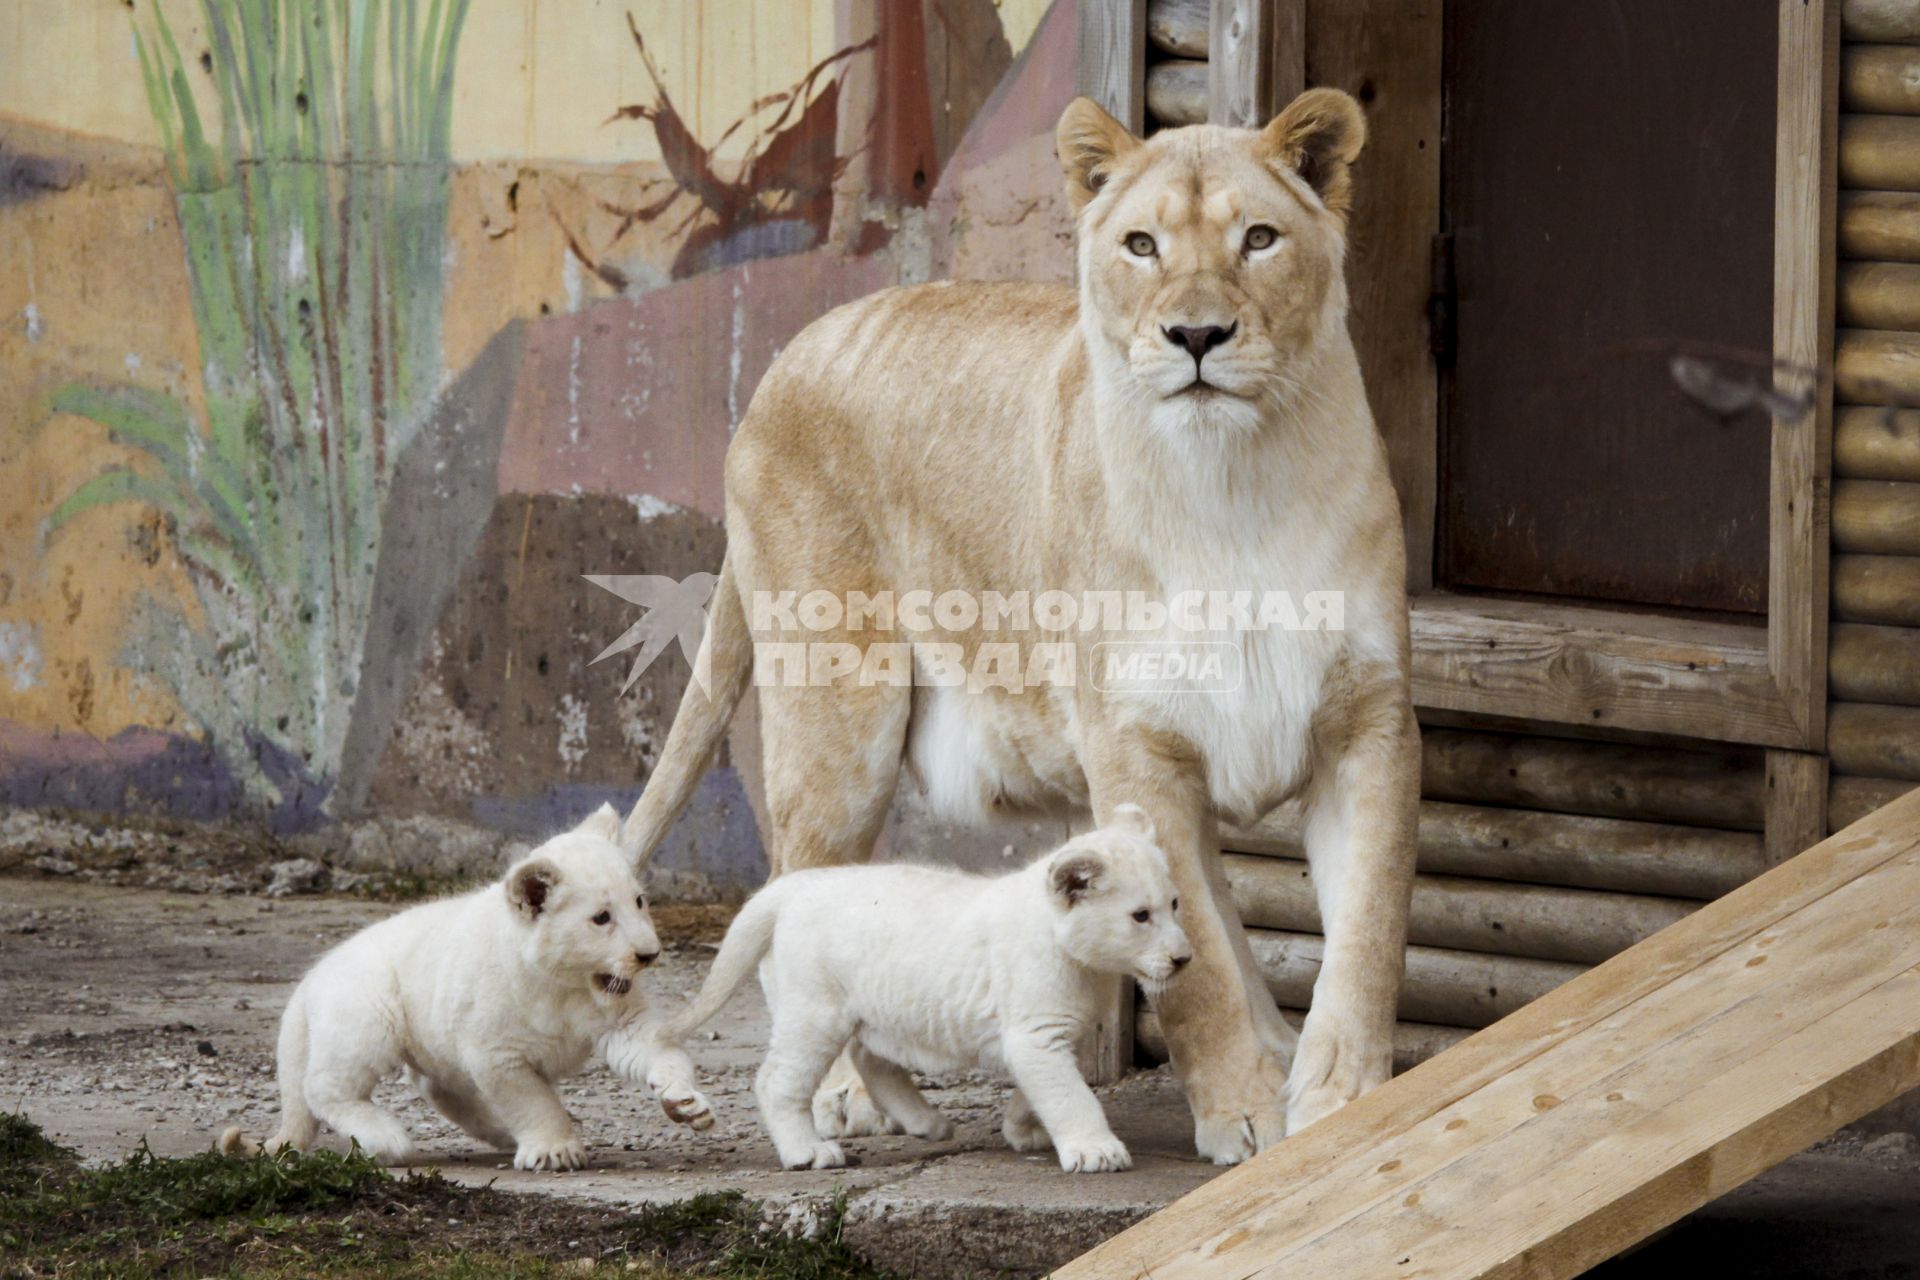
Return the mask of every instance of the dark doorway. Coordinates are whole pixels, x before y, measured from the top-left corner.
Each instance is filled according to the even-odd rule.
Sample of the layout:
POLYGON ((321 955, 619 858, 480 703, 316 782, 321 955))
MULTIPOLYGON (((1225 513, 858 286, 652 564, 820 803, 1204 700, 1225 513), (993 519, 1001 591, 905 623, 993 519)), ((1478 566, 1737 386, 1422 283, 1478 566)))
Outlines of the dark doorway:
MULTIPOLYGON (((1767 606, 1769 421, 1756 412, 1723 421, 1681 392, 1668 369, 1674 353, 1742 352, 1763 363, 1771 347, 1777 6, 1744 0, 1448 0, 1445 33, 1444 217, 1453 283, 1448 360, 1443 358, 1437 582, 1450 589, 1516 591, 1661 606, 1759 613, 1767 606)), ((1765 366, 1719 365, 1741 378, 1766 379, 1765 366)))

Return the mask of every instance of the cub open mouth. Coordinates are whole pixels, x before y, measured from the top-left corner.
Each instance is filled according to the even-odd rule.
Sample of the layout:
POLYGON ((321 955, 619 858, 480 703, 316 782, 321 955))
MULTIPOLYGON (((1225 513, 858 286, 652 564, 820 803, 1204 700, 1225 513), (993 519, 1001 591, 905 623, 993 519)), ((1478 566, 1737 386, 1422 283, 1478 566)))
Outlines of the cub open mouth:
POLYGON ((599 989, 611 995, 623 995, 630 991, 633 984, 632 979, 605 973, 595 974, 594 981, 599 989))

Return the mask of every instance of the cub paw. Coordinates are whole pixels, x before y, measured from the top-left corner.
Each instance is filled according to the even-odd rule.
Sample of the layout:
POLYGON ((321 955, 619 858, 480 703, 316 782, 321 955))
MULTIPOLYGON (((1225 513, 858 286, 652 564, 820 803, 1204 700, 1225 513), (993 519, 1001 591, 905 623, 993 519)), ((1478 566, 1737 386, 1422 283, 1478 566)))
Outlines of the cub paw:
POLYGON ((814 1097, 812 1111, 816 1131, 829 1137, 842 1138, 896 1134, 904 1132, 901 1126, 874 1104, 866 1088, 858 1081, 822 1087, 814 1097))
POLYGON ((1003 1120, 1002 1134, 1010 1149, 1022 1152, 1038 1152, 1051 1146, 1051 1138, 1041 1123, 1031 1111, 1010 1109, 1003 1120))
POLYGON ((706 1097, 697 1090, 682 1089, 662 1092, 659 1099, 663 1112, 671 1121, 702 1131, 711 1129, 716 1122, 711 1105, 706 1097))
POLYGON ((583 1144, 573 1137, 557 1143, 523 1143, 517 1149, 513 1163, 515 1168, 536 1171, 569 1171, 584 1168, 587 1162, 587 1154, 583 1144))
POLYGON ((955 1133, 955 1126, 949 1118, 936 1111, 923 1120, 906 1127, 906 1133, 916 1138, 937 1142, 943 1142, 951 1139, 955 1133))
POLYGON ((824 1169, 844 1167, 847 1163, 845 1153, 836 1141, 823 1140, 781 1153, 781 1160, 784 1167, 789 1170, 824 1169))
POLYGON ((1060 1144, 1057 1153, 1062 1169, 1068 1172, 1091 1173, 1123 1171, 1132 1168, 1132 1159, 1124 1144, 1116 1138, 1110 1136, 1106 1138, 1060 1144))

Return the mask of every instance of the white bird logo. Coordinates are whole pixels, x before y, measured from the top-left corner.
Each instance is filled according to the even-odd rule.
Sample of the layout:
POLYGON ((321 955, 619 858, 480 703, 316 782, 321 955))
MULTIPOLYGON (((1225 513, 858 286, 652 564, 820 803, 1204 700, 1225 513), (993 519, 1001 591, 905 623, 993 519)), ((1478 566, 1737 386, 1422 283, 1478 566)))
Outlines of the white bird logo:
POLYGON ((707 618, 705 607, 719 578, 714 573, 698 572, 680 581, 657 575, 584 575, 586 580, 650 611, 593 659, 592 664, 637 646, 641 647, 622 689, 624 694, 674 639, 678 640, 681 651, 693 668, 693 679, 707 692, 709 671, 699 659, 707 618))

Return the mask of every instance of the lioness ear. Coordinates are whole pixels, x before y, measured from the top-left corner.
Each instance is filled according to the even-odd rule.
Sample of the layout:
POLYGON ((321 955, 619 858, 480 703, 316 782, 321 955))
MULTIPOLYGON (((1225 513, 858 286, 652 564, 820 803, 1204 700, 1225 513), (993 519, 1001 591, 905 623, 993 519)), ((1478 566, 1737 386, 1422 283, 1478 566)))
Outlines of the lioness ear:
POLYGON ((1131 803, 1124 803, 1115 807, 1108 824, 1117 829, 1131 833, 1149 842, 1154 842, 1157 833, 1154 825, 1142 807, 1131 803))
POLYGON ((552 889, 560 882, 560 872, 554 864, 543 858, 535 858, 522 863, 512 869, 507 876, 507 893, 510 904, 529 920, 536 919, 542 912, 552 889))
POLYGON ((621 819, 616 809, 609 802, 604 804, 586 817, 575 829, 575 833, 594 836, 612 842, 619 841, 621 830, 621 819))
POLYGON ((1085 898, 1098 883, 1105 870, 1104 862, 1097 855, 1077 850, 1057 858, 1050 871, 1049 881, 1052 891, 1069 907, 1085 898))
POLYGON ((1075 213, 1079 212, 1096 194, 1111 174, 1114 164, 1141 143, 1127 129, 1090 98, 1078 97, 1067 106, 1057 126, 1056 147, 1066 179, 1066 191, 1075 213))
POLYGON ((1296 173, 1312 187, 1329 210, 1344 218, 1351 205, 1350 167, 1363 148, 1368 130, 1359 104, 1345 92, 1330 88, 1316 88, 1299 95, 1260 133, 1255 150, 1262 159, 1296 173))

